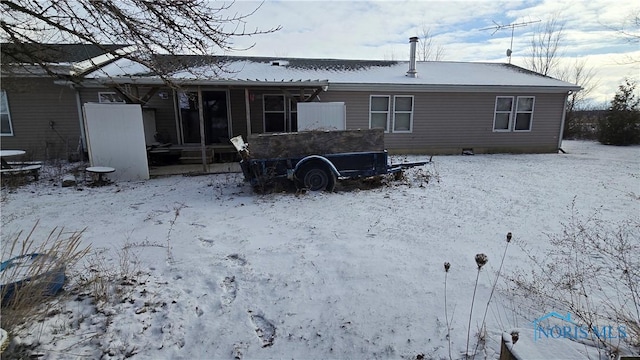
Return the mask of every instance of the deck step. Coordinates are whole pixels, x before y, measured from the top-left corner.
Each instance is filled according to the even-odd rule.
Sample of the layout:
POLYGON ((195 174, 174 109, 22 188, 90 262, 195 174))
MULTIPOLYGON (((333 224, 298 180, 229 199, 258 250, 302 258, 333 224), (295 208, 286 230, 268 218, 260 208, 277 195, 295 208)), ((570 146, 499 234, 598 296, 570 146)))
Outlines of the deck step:
MULTIPOLYGON (((201 149, 183 149, 181 152, 180 163, 185 164, 202 164, 202 154, 201 149)), ((213 149, 206 149, 206 163, 213 163, 214 157, 214 153, 213 149)))
MULTIPOLYGON (((202 162, 202 158, 201 156, 193 157, 187 157, 183 156, 179 158, 180 163, 183 164, 201 164, 202 162)), ((211 156, 207 156, 206 158, 206 162, 209 163, 213 163, 213 157, 211 156)))

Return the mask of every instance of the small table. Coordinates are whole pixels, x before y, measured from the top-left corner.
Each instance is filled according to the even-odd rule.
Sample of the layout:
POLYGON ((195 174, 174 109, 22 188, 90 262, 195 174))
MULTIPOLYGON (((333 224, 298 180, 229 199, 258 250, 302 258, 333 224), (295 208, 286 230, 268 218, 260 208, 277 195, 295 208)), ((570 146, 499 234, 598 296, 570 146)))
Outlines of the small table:
POLYGON ((0 150, 0 155, 1 169, 9 169, 12 167, 6 162, 5 157, 10 157, 24 155, 26 152, 23 150, 0 150))
POLYGON ((103 180, 103 175, 106 174, 110 173, 115 172, 115 168, 103 166, 91 166, 93 167, 88 167, 84 170, 86 171, 93 174, 98 174, 98 179, 94 183, 94 185, 101 186, 107 184, 107 182, 103 180))

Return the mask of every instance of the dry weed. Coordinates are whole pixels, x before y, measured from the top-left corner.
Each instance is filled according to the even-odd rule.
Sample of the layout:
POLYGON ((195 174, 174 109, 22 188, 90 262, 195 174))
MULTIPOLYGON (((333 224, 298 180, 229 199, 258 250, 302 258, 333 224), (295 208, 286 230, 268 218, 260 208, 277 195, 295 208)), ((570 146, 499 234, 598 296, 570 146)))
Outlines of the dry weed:
POLYGON ((63 228, 54 228, 43 242, 36 242, 34 234, 38 224, 36 223, 29 233, 24 236, 22 231, 8 238, 6 242, 9 246, 4 247, 2 257, 5 261, 0 276, 3 286, 1 294, 3 300, 1 324, 4 329, 11 332, 21 325, 46 316, 50 308, 46 305, 53 301, 58 300, 49 296, 55 285, 64 281, 65 271, 88 253, 90 247, 81 247, 81 237, 84 231, 65 232, 63 228))

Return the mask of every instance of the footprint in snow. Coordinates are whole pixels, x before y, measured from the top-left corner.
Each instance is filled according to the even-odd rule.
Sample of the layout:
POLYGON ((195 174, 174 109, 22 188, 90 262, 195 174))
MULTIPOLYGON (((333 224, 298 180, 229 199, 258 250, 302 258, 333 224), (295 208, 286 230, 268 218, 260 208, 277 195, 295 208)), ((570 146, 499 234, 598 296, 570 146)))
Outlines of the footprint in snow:
POLYGON ((242 266, 246 265, 247 261, 243 257, 238 254, 231 254, 227 256, 227 260, 228 259, 237 265, 242 266))
POLYGON ((262 343, 262 347, 268 347, 272 345, 275 339, 276 332, 276 328, 271 322, 267 320, 261 315, 255 314, 250 315, 251 320, 255 327, 255 331, 258 337, 262 343))
POLYGON ((205 238, 200 237, 198 238, 201 243, 202 246, 208 247, 212 247, 214 244, 214 240, 210 239, 207 239, 205 238))
POLYGON ((223 292, 221 295, 221 302, 224 306, 228 306, 235 300, 237 293, 237 284, 235 280, 235 276, 230 276, 232 277, 227 277, 223 280, 222 285, 223 292))
POLYGON ((233 359, 237 360, 241 360, 243 356, 243 352, 246 351, 247 347, 246 343, 241 342, 233 345, 233 352, 232 350, 233 359))

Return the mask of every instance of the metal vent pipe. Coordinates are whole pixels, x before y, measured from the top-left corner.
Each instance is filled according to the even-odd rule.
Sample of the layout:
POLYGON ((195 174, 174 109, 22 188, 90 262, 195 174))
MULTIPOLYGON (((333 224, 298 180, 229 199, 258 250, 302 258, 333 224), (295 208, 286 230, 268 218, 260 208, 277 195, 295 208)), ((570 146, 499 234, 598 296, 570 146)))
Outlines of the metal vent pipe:
POLYGON ((418 39, 418 37, 411 37, 410 40, 410 52, 409 71, 407 72, 407 76, 412 77, 417 77, 416 64, 416 50, 418 39))

